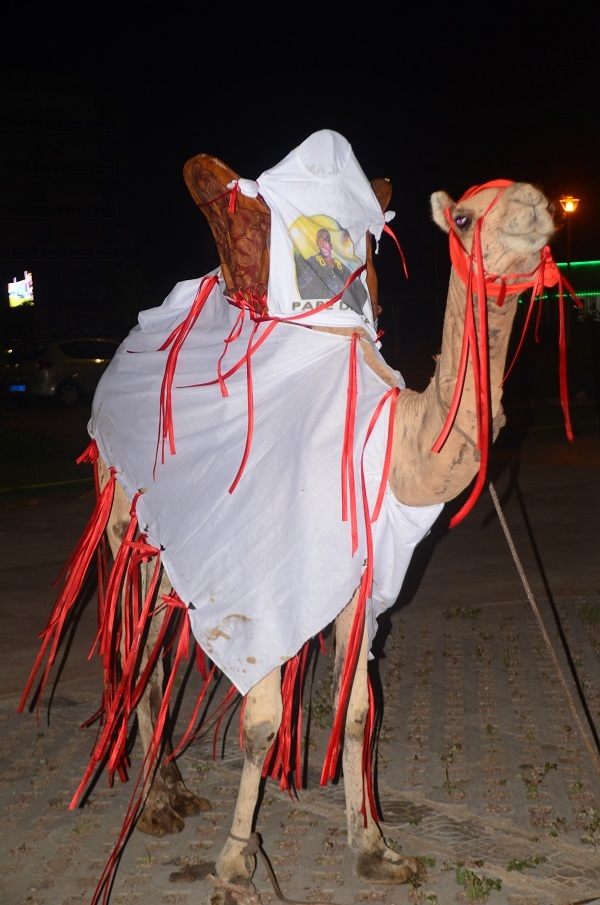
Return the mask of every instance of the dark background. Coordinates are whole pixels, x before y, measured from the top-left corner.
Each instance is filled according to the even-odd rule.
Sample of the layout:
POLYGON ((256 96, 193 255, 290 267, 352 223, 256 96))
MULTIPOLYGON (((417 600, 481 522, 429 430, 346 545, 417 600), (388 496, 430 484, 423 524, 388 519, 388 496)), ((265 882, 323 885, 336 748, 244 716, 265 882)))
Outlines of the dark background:
MULTIPOLYGON (((185 161, 201 152, 217 156, 243 177, 255 179, 318 129, 331 128, 348 138, 366 176, 392 179, 393 228, 405 253, 410 277, 406 281, 394 243, 384 235, 377 258, 384 354, 416 390, 427 384, 439 342, 450 265, 446 238, 430 220, 429 197, 441 188, 457 199, 472 186, 498 178, 536 182, 557 206, 556 261, 567 260, 567 230, 557 200, 565 193, 581 199, 571 222, 571 260, 600 260, 600 162, 598 16, 578 4, 522 3, 368 7, 206 6, 149 8, 141 7, 14 8, 3 12, 3 51, 0 68, 0 347, 12 336, 43 327, 72 332, 100 332, 121 340, 136 322, 138 311, 159 304, 178 281, 202 276, 218 264, 217 251, 205 218, 192 199, 182 178, 185 161), (2 297, 2 286, 27 267, 34 271, 36 305, 17 315, 2 297), (98 202, 106 196, 108 216, 98 219, 98 202), (89 255, 72 256, 79 243, 89 255)), ((13 438, 13 463, 24 472, 11 480, 13 485, 32 483, 31 456, 48 467, 36 480, 54 482, 73 477, 74 459, 86 446, 87 403, 75 424, 72 413, 32 406, 32 428, 4 422, 3 436, 13 438), (40 427, 47 414, 48 436, 40 427)), ((556 341, 534 348, 530 341, 505 387, 512 438, 534 425, 564 437, 558 394, 556 341)), ((571 333, 569 388, 589 399, 600 399, 599 323, 571 333)), ((574 407, 577 435, 598 427, 597 407, 574 407)))
MULTIPOLYGON (((202 151, 219 157, 243 177, 255 179, 316 130, 328 127, 343 133, 368 177, 384 176, 392 179, 393 228, 405 252, 410 277, 406 282, 394 243, 384 238, 377 261, 384 312, 379 325, 389 332, 403 297, 427 296, 424 319, 443 309, 449 268, 447 240, 430 221, 429 196, 439 188, 458 198, 471 186, 497 178, 538 183, 553 202, 566 193, 582 199, 571 223, 571 259, 600 260, 600 207, 597 16, 583 14, 577 4, 504 4, 374 9, 257 7, 235 10, 222 7, 126 11, 123 7, 58 13, 53 9, 8 14, 8 41, 0 75, 61 78, 98 96, 113 129, 111 149, 121 169, 122 254, 114 304, 101 303, 113 332, 120 339, 141 309, 160 302, 177 281, 200 276, 219 263, 206 221, 189 194, 181 173, 186 160, 202 151)), ((70 305, 48 290, 44 302, 75 324, 100 319, 83 304, 70 305)), ((558 261, 567 259, 566 234, 561 222, 552 248, 558 261)), ((51 227, 57 235, 61 229, 60 218, 51 227)))

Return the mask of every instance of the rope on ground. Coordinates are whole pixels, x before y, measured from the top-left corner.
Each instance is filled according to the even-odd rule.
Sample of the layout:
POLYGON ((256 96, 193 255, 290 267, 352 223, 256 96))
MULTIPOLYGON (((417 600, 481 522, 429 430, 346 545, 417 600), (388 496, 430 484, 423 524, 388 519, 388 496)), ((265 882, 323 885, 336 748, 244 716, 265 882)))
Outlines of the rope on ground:
MULTIPOLYGON (((597 750, 593 747, 580 719, 577 709, 564 677, 550 639, 547 633, 534 597, 521 564, 506 521, 503 514, 499 499, 491 480, 488 487, 501 525, 516 566, 538 624, 541 633, 554 666, 580 734, 598 774, 600 775, 600 760, 597 750)), ((446 417, 448 409, 441 397, 439 362, 439 357, 434 370, 436 397, 442 416, 446 417)), ((505 420, 501 410, 494 420, 493 427, 493 439, 495 440, 499 431, 505 420)), ((453 428, 475 449, 475 457, 478 462, 478 453, 474 440, 454 423, 453 428)))
POLYGON ((491 481, 488 486, 501 525, 518 572, 537 621, 541 633, 555 668, 559 680, 567 699, 571 711, 580 733, 582 739, 589 753, 596 770, 600 776, 600 759, 597 752, 592 745, 580 719, 576 706, 565 679, 551 642, 544 625, 540 612, 520 561, 501 507, 499 498, 491 481))

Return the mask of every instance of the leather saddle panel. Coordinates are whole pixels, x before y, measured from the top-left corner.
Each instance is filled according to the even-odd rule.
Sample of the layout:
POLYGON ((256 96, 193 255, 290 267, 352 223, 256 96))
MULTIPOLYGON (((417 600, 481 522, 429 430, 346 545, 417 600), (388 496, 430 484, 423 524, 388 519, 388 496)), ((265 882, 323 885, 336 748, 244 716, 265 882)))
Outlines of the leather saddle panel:
POLYGON ((184 179, 193 198, 205 215, 216 243, 224 279, 228 293, 265 294, 268 280, 270 233, 270 210, 261 198, 249 198, 238 192, 233 213, 229 211, 231 190, 227 188, 227 184, 240 177, 217 158, 206 154, 200 154, 187 161, 184 167, 184 179))

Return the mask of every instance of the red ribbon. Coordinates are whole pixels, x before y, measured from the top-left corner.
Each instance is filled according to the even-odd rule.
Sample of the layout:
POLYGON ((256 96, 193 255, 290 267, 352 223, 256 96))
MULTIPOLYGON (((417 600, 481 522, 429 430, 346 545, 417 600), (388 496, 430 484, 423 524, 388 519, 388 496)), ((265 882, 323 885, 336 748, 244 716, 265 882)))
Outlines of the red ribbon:
POLYGON ((465 382, 467 363, 471 360, 475 388, 477 428, 476 449, 480 451, 481 460, 475 484, 466 502, 450 521, 450 527, 454 527, 471 511, 482 490, 486 477, 489 454, 490 416, 490 386, 487 320, 487 303, 489 297, 496 297, 499 307, 503 304, 507 291, 512 295, 532 289, 531 303, 520 342, 512 362, 505 374, 503 383, 511 371, 522 345, 530 319, 533 303, 545 288, 559 284, 559 365, 560 395, 565 421, 567 439, 573 440, 568 401, 564 296, 565 287, 579 307, 583 306, 571 287, 560 273, 548 245, 541 250, 539 263, 530 273, 498 275, 486 272, 483 266, 483 255, 481 247, 481 231, 485 217, 511 182, 506 180, 497 180, 470 189, 460 200, 465 200, 484 188, 498 188, 499 192, 492 200, 476 225, 472 248, 468 254, 453 226, 449 210, 445 213, 451 227, 449 235, 451 262, 459 277, 466 286, 465 320, 461 355, 454 393, 445 422, 432 450, 439 453, 455 422, 465 382), (476 334, 474 316, 474 298, 476 294, 480 326, 479 341, 476 334))

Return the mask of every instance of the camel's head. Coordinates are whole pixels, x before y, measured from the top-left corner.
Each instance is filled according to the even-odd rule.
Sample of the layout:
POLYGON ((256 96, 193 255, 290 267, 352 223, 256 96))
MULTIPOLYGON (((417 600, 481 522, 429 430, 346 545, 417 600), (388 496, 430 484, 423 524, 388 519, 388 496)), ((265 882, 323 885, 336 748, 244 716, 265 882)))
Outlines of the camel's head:
POLYGON ((486 274, 504 278, 507 283, 515 283, 534 270, 540 262, 540 253, 555 231, 549 201, 539 189, 528 183, 514 183, 504 180, 498 180, 471 189, 456 203, 443 191, 434 192, 431 198, 432 216, 437 225, 450 235, 452 264, 460 270, 466 266, 466 261, 480 242, 482 263, 486 274))

